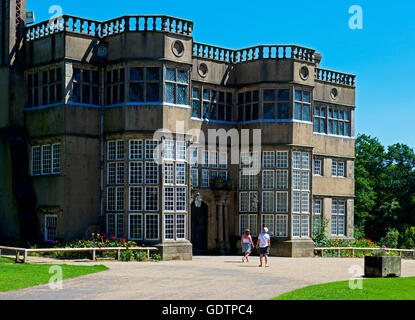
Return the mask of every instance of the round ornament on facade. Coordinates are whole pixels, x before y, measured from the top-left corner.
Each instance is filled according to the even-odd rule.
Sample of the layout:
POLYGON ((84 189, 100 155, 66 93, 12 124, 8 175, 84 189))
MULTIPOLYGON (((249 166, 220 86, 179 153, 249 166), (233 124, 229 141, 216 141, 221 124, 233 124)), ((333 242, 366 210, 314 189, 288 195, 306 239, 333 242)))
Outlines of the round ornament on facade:
POLYGON ((338 95, 338 90, 336 88, 332 88, 330 92, 331 97, 333 100, 337 99, 338 95))
POLYGON ((173 42, 172 47, 172 52, 173 52, 175 56, 179 57, 183 56, 185 50, 184 45, 181 41, 177 40, 173 42))
POLYGON ((300 72, 299 71, 300 76, 302 79, 303 80, 307 80, 309 76, 309 71, 307 67, 306 66, 302 66, 304 67, 301 67, 300 72))
POLYGON ((198 72, 200 76, 204 78, 205 77, 207 76, 208 72, 208 68, 206 64, 205 63, 201 63, 198 68, 198 72))

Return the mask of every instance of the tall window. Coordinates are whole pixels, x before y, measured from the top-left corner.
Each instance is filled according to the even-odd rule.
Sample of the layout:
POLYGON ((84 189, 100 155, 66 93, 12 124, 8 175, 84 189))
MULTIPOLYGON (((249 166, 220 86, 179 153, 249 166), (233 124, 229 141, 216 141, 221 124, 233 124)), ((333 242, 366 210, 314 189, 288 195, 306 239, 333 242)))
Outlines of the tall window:
POLYGON ((129 188, 129 210, 132 211, 142 211, 143 209, 143 187, 131 186, 129 188))
POLYGON ((108 236, 114 236, 114 237, 119 239, 124 237, 124 214, 107 214, 107 222, 106 227, 108 236))
POLYGON ((107 211, 123 211, 124 209, 124 187, 107 187, 107 211))
POLYGON ((310 185, 309 187, 310 179, 309 175, 310 167, 310 157, 309 153, 303 152, 293 152, 292 155, 293 168, 292 173, 292 211, 295 213, 309 213, 309 195, 310 185))
POLYGON ((106 81, 105 85, 106 105, 116 104, 125 102, 125 67, 118 67, 106 71, 106 75, 105 80, 106 81))
POLYGON ((158 211, 159 193, 158 187, 145 187, 145 210, 148 211, 158 211))
POLYGON ((164 217, 164 238, 167 240, 175 240, 185 239, 186 237, 186 215, 182 214, 165 214, 164 217))
POLYGON ((314 199, 313 202, 313 233, 318 233, 321 231, 322 217, 322 200, 320 199, 314 199))
POLYGON ((161 67, 137 67, 131 66, 129 69, 129 102, 157 102, 161 101, 160 96, 160 73, 161 67))
POLYGON ((250 233, 253 237, 257 235, 257 215, 255 214, 240 214, 239 217, 239 235, 243 235, 246 229, 250 229, 250 233))
POLYGON ((292 236, 295 237, 309 237, 309 216, 307 215, 292 215, 292 236))
POLYGON ((200 88, 196 87, 193 87, 192 90, 192 117, 200 118, 201 117, 200 113, 201 113, 200 107, 201 103, 200 92, 200 88))
POLYGON ((309 91, 295 90, 294 99, 294 119, 298 120, 307 121, 311 121, 311 100, 310 93, 309 91))
POLYGON ((327 133, 326 116, 326 108, 324 107, 320 107, 316 106, 314 109, 314 132, 321 133, 327 133))
POLYGON ((188 88, 189 86, 188 71, 179 69, 171 68, 166 68, 165 94, 166 94, 165 101, 169 103, 188 105, 188 88))
POLYGON ((265 227, 269 228, 268 229, 268 233, 270 236, 274 236, 275 223, 274 220, 274 215, 270 214, 262 214, 261 217, 261 229, 265 227))
POLYGON ((274 90, 268 89, 263 91, 263 119, 290 119, 289 113, 290 99, 290 90, 286 89, 274 90))
POLYGON ((99 86, 100 82, 99 77, 99 71, 95 70, 87 69, 83 69, 74 66, 73 69, 72 97, 72 101, 75 102, 85 103, 86 104, 99 105, 99 99, 100 95, 99 90, 99 86))
POLYGON ((145 239, 148 240, 158 240, 159 238, 159 215, 157 214, 145 214, 145 239))
POLYGON ((202 97, 202 113, 201 111, 202 118, 206 119, 226 121, 232 121, 232 105, 233 103, 232 92, 220 91, 204 87, 203 86, 202 97))
POLYGON ((238 93, 238 121, 247 121, 254 120, 258 119, 259 115, 259 93, 258 89, 253 91, 249 91, 238 93))
POLYGON ((143 215, 141 214, 129 214, 129 233, 128 238, 132 240, 142 240, 143 238, 143 215))
POLYGON ((331 233, 332 235, 343 236, 345 231, 345 201, 343 200, 332 200, 332 206, 331 227, 331 233))

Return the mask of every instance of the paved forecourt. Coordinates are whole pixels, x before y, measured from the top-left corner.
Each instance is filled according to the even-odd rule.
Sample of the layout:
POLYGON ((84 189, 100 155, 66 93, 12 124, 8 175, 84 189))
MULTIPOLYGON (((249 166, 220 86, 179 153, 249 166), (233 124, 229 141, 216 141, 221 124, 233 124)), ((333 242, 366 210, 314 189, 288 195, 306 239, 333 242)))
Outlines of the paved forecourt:
MULTIPOLYGON (((181 299, 201 299, 218 300, 241 299, 269 299, 282 293, 313 284, 344 280, 348 280, 353 276, 363 276, 364 259, 355 258, 292 258, 270 257, 270 267, 258 268, 258 257, 251 257, 250 263, 242 263, 239 256, 195 256, 192 261, 132 262, 100 261, 95 263, 106 265, 110 270, 63 281, 63 290, 51 290, 47 284, 0 294, 0 299, 99 299, 160 299, 164 300, 181 299)), ((415 276, 415 260, 402 260, 402 276, 415 276)), ((72 264, 90 265, 94 262, 65 262, 72 264)), ((50 259, 37 259, 33 262, 51 263, 50 259)))

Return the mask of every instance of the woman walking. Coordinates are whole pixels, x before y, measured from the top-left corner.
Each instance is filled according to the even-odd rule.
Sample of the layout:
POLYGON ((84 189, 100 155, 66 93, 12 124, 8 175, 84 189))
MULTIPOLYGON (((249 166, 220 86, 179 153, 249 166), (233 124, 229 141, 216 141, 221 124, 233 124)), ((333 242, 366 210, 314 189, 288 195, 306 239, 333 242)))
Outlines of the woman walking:
POLYGON ((250 234, 250 230, 248 229, 246 229, 244 234, 243 234, 241 238, 241 242, 242 252, 244 253, 244 257, 242 258, 242 262, 244 262, 245 258, 247 263, 248 261, 249 263, 248 257, 251 253, 254 246, 251 235, 250 234))

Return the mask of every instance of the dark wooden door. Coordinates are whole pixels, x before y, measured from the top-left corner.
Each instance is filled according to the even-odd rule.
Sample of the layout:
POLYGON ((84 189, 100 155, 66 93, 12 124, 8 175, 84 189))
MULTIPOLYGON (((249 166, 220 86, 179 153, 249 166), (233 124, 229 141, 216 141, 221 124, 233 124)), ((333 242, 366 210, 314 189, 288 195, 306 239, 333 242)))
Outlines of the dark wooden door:
POLYGON ((208 207, 203 201, 200 208, 196 207, 192 202, 191 209, 191 240, 193 247, 193 255, 204 254, 207 252, 207 223, 208 207))

